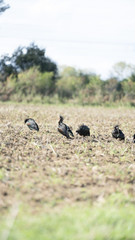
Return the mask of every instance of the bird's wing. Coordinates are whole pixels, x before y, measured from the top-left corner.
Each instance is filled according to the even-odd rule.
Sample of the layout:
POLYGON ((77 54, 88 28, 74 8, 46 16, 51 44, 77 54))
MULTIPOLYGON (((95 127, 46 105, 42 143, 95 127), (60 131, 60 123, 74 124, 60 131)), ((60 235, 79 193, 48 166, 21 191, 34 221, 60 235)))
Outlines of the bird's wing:
POLYGON ((38 131, 39 131, 39 129, 38 124, 34 121, 36 120, 30 119, 29 120, 27 123, 28 126, 38 131))
POLYGON ((63 125, 58 127, 58 130, 60 133, 68 138, 69 138, 69 133, 68 132, 65 124, 63 124, 63 125))
POLYGON ((73 133, 69 127, 67 125, 67 130, 69 134, 73 137, 74 137, 73 133))

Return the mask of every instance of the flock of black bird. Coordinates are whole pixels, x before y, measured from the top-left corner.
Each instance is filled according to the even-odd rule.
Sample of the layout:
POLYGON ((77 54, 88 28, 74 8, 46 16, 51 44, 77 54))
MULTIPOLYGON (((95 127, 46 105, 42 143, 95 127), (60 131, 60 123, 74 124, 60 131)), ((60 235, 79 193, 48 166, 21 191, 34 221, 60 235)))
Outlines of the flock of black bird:
MULTIPOLYGON (((66 138, 71 139, 75 136, 74 135, 72 131, 69 126, 68 126, 64 123, 63 122, 64 119, 61 115, 60 118, 58 122, 58 129, 59 133, 60 133, 66 137, 66 138)), ((81 136, 85 137, 86 136, 90 136, 90 128, 87 126, 83 124, 81 125, 80 125, 78 129, 77 128, 76 133, 80 135, 81 136)), ((113 132, 112 133, 112 137, 120 140, 125 140, 125 136, 121 129, 120 130, 118 125, 117 124, 114 128, 113 132)), ((34 130, 39 131, 39 127, 37 123, 36 123, 34 119, 30 118, 26 119, 25 119, 24 123, 28 126, 30 130, 34 130)), ((135 133, 133 136, 133 143, 135 143, 135 133)))

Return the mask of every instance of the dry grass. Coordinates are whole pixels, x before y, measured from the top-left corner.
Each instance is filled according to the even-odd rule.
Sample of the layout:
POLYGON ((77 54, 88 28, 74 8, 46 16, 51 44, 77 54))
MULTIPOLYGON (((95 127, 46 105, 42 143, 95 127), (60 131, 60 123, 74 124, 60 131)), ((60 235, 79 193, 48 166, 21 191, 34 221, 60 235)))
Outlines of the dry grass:
POLYGON ((135 132, 134 120, 135 118, 135 110, 122 108, 116 109, 94 108, 84 107, 52 106, 14 105, 0 105, 0 196, 0 206, 1 210, 6 209, 12 205, 16 200, 24 204, 28 204, 36 210, 42 210, 42 206, 62 206, 67 204, 86 203, 99 203, 104 202, 105 198, 111 194, 120 192, 128 197, 130 194, 130 199, 133 203, 135 199, 135 144, 132 143, 132 136, 135 132), (69 140, 57 132, 57 123, 60 115, 64 115, 64 122, 71 126, 75 136, 74 140, 69 140), (75 135, 75 131, 80 123, 87 124, 90 128, 91 136, 84 138, 75 135), (119 124, 126 137, 125 141, 116 140, 112 138, 111 133, 115 124, 119 124), (31 117, 36 120, 40 128, 39 132, 30 131, 24 123, 25 117, 31 117))

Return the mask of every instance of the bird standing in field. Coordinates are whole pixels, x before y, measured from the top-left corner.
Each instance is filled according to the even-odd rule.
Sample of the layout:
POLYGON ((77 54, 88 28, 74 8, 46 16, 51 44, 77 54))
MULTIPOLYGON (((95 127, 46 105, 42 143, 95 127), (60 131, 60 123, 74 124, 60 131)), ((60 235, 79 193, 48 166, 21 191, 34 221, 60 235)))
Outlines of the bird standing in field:
POLYGON ((63 122, 64 118, 61 116, 60 115, 60 119, 58 123, 58 130, 60 133, 68 138, 72 138, 70 136, 74 137, 73 133, 69 127, 65 124, 63 122))
POLYGON ((39 131, 39 129, 38 125, 35 121, 34 119, 30 118, 26 119, 25 119, 24 123, 28 126, 30 130, 34 130, 39 131))
POLYGON ((86 136, 90 136, 90 128, 87 126, 83 124, 80 126, 79 127, 76 131, 78 134, 85 137, 86 136))
POLYGON ((117 124, 114 128, 113 133, 112 131, 112 136, 117 139, 124 140, 125 138, 125 137, 124 133, 120 130, 118 125, 117 124))

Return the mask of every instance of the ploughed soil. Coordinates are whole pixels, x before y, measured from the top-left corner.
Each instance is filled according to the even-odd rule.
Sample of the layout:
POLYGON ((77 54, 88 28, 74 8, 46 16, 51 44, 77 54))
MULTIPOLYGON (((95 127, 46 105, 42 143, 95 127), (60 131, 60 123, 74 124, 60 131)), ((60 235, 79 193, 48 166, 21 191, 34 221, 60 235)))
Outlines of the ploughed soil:
POLYGON ((18 201, 22 203, 41 210, 43 206, 62 206, 66 204, 87 203, 99 203, 104 201, 104 199, 114 193, 120 193, 130 196, 131 201, 135 201, 135 143, 132 143, 132 137, 135 132, 135 109, 119 108, 113 109, 109 109, 101 107, 81 107, 33 105, 28 105, 0 104, 0 210, 8 209, 14 202, 18 201), (64 122, 71 127, 74 134, 74 139, 67 139, 57 131, 58 120, 61 114, 64 118, 64 122), (112 138, 113 126, 119 123, 120 129, 125 133, 125 141, 120 141, 112 138), (39 126, 40 132, 32 131, 24 124, 24 119, 28 117, 34 118, 39 126), (78 126, 83 123, 90 127, 90 137, 80 137, 76 133, 78 126))

